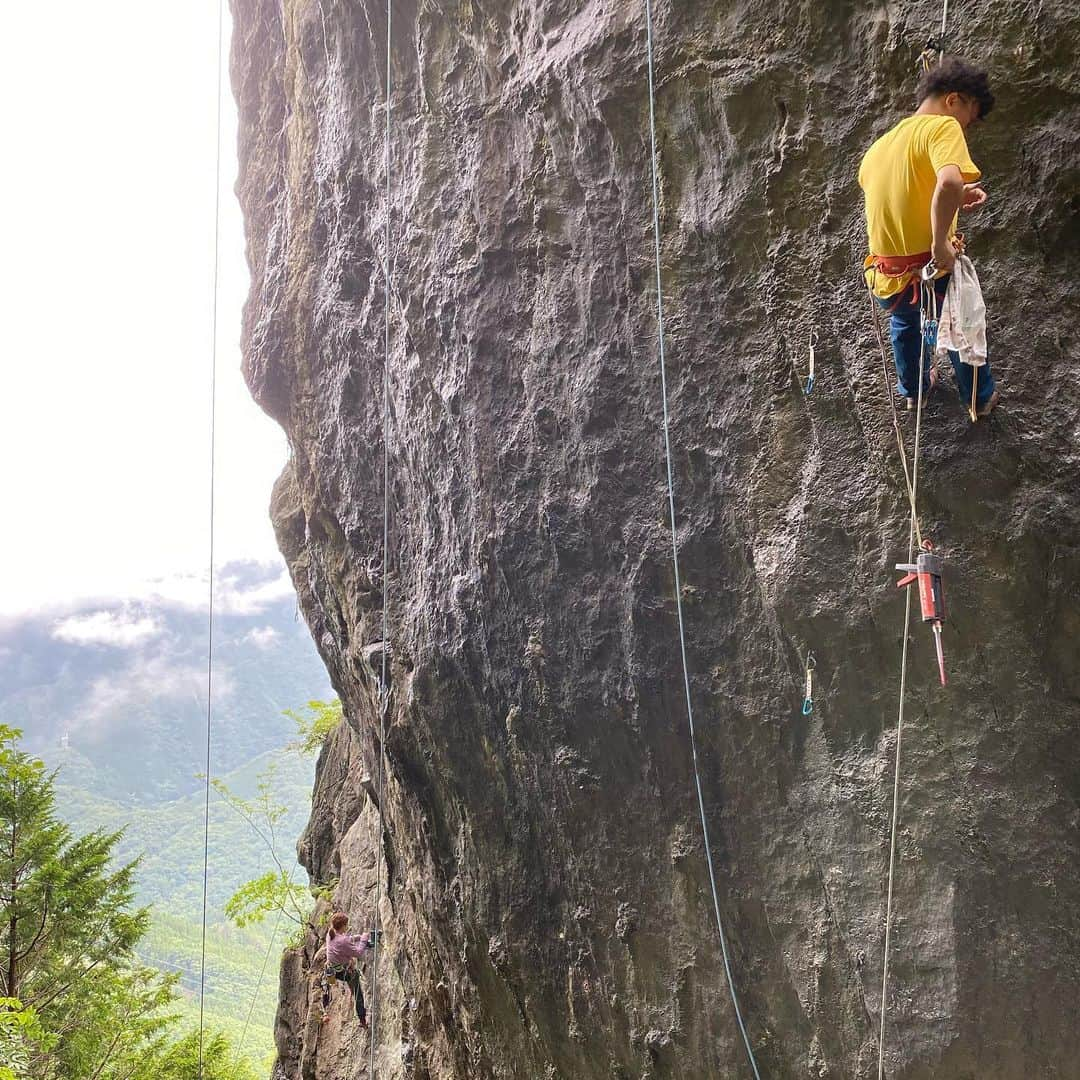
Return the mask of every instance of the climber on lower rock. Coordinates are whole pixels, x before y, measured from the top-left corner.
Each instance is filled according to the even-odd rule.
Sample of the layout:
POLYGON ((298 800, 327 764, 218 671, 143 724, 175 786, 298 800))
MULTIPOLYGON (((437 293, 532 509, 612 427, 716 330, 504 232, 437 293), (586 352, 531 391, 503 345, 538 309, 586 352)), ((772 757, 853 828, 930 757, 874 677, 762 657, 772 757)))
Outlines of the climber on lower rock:
MULTIPOLYGON (((867 282, 878 303, 890 311, 892 344, 898 379, 898 390, 912 410, 919 395, 919 373, 923 346, 919 281, 922 268, 933 262, 939 272, 933 284, 940 306, 963 241, 956 234, 957 213, 984 205, 987 193, 975 183, 982 173, 971 159, 964 132, 988 114, 994 102, 986 73, 957 58, 947 57, 923 75, 918 92, 919 108, 875 141, 862 159, 857 179, 864 193, 870 252, 864 264, 867 282)), ((999 399, 988 361, 974 368, 949 351, 962 400, 972 399, 979 416, 989 415, 999 399), (977 371, 977 385, 971 385, 977 371)), ((936 372, 927 353, 922 362, 924 396, 936 384, 936 372)))
POLYGON ((322 1023, 329 1021, 330 992, 334 982, 340 980, 347 985, 353 996, 356 1016, 361 1028, 367 1028, 366 1011, 358 962, 374 947, 373 933, 351 935, 347 933, 349 923, 348 916, 341 911, 332 915, 325 945, 325 966, 321 980, 322 1000, 322 1023))

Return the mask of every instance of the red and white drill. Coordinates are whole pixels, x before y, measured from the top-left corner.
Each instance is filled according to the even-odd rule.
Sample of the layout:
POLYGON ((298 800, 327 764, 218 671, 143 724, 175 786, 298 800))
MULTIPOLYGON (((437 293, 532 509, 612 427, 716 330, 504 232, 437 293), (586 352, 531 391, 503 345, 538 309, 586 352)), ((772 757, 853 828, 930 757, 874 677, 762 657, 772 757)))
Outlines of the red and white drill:
POLYGON ((916 564, 896 564, 896 569, 906 571, 907 575, 897 582, 897 588, 904 588, 918 582, 922 621, 931 623, 934 635, 941 685, 947 684, 941 637, 942 623, 946 616, 943 582, 943 559, 932 552, 932 543, 927 540, 922 543, 923 550, 918 554, 916 564))

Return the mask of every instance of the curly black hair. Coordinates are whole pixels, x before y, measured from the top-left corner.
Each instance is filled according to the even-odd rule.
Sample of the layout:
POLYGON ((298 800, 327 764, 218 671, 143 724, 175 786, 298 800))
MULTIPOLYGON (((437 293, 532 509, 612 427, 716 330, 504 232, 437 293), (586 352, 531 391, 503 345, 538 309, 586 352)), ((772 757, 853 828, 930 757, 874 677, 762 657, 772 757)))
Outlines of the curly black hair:
POLYGON ((940 97, 954 92, 973 99, 979 105, 979 118, 984 119, 993 108, 995 98, 990 89, 987 71, 978 69, 959 57, 945 56, 941 62, 924 73, 918 86, 917 104, 930 97, 940 97))

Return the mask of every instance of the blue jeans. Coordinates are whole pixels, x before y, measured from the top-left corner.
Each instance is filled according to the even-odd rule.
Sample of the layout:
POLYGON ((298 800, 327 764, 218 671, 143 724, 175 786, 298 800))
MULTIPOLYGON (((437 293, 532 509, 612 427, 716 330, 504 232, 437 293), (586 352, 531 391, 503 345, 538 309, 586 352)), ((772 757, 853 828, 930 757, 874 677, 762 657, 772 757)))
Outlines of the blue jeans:
MULTIPOLYGON (((904 397, 916 398, 922 341, 919 302, 913 302, 910 282, 900 295, 884 299, 878 298, 878 304, 890 311, 891 338, 898 379, 897 390, 904 397)), ((959 394, 964 403, 970 403, 972 390, 972 373, 978 371, 977 408, 985 405, 993 393, 995 386, 989 362, 977 368, 962 362, 955 351, 949 351, 959 394)), ((949 274, 935 281, 939 312, 947 288, 949 274)), ((923 361, 924 376, 923 393, 928 392, 931 357, 929 350, 923 361)))

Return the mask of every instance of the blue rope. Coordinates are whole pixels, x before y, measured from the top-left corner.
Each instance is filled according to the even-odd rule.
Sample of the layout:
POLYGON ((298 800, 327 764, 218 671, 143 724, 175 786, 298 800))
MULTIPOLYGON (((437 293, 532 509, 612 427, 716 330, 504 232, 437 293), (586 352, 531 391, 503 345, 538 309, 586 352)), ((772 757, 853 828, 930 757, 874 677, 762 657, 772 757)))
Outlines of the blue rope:
POLYGON ((727 943, 721 914, 698 759, 683 614, 677 538, 677 526, 674 497, 674 474, 670 435, 670 422, 667 387, 660 239, 654 68, 651 0, 646 0, 647 41, 653 220, 655 251, 659 353, 663 414, 663 425, 674 574, 674 584, 683 675, 695 782, 714 909, 726 977, 739 1028, 754 1077, 760 1080, 760 1075, 740 1008, 732 975, 727 943))

